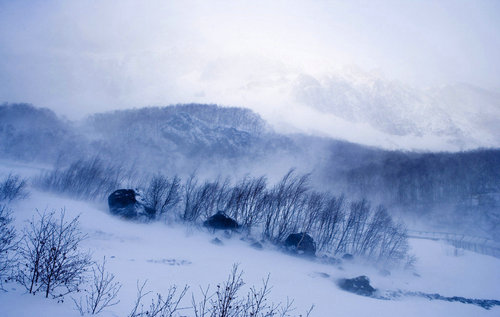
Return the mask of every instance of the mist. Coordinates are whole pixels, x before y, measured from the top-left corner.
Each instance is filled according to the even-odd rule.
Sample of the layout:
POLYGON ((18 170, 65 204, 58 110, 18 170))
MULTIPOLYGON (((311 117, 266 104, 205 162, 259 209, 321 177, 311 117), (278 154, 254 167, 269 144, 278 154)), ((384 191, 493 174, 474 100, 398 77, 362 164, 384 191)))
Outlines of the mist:
POLYGON ((163 316, 371 316, 499 316, 500 205, 500 3, 496 1, 290 0, 181 1, 93 0, 85 1, 41 0, 0 1, 0 314, 7 316, 73 317, 89 315, 142 317, 163 316))
MULTIPOLYGON (((327 98, 326 108, 335 106, 330 96, 338 94, 328 84, 333 76, 358 93, 381 83, 390 88, 382 93, 382 101, 371 106, 374 111, 388 109, 420 111, 421 105, 412 99, 395 101, 385 96, 399 93, 394 85, 415 95, 417 100, 429 98, 429 90, 465 82, 489 90, 488 94, 498 94, 500 42, 495 33, 500 27, 497 17, 499 10, 497 2, 467 2, 457 1, 405 3, 387 1, 351 2, 296 1, 260 2, 234 1, 230 3, 195 1, 170 2, 102 1, 75 2, 57 1, 17 1, 0 3, 0 102, 27 102, 52 109, 71 119, 79 119, 89 114, 110 110, 194 102, 246 107, 254 110, 281 132, 302 132, 339 138, 354 142, 394 149, 456 150, 497 145, 496 130, 472 129, 459 118, 449 128, 451 105, 439 94, 431 104, 448 115, 437 118, 432 132, 423 124, 401 136, 379 126, 376 119, 347 117, 343 112, 318 109, 318 100, 327 98), (304 77, 320 83, 320 89, 313 97, 304 98, 304 77), (433 130, 458 130, 467 136, 448 133, 445 137, 433 130), (475 135, 469 136, 469 130, 479 130, 475 135)), ((484 93, 473 96, 466 112, 481 116, 491 104, 498 110, 498 97, 483 106, 484 93)), ((461 87, 455 95, 460 96, 469 91, 461 87)), ((497 118, 487 126, 499 126, 497 118)), ((432 112, 423 112, 426 117, 433 116, 432 112)))

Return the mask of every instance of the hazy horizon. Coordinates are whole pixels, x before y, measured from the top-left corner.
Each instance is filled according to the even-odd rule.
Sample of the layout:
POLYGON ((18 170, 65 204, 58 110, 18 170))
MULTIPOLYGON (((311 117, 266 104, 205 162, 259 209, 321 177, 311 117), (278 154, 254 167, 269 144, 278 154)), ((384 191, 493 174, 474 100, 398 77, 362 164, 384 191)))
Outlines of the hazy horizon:
MULTIPOLYGON (((379 119, 356 114, 368 110, 388 117, 384 111, 395 113, 396 119, 422 112, 424 117, 450 108, 450 102, 432 94, 437 90, 455 86, 460 94, 464 87, 477 87, 493 98, 484 107, 482 95, 472 95, 464 113, 489 117, 493 124, 499 123, 490 108, 499 109, 500 40, 494 34, 500 28, 498 3, 493 1, 468 2, 464 1, 421 2, 375 1, 343 2, 339 1, 215 2, 112 1, 66 2, 62 1, 18 1, 0 3, 0 102, 26 102, 51 109, 71 119, 77 119, 92 113, 118 109, 194 102, 243 107, 256 111, 280 131, 298 131, 347 139, 354 142, 385 147, 430 149, 471 148, 492 144, 495 135, 487 134, 450 141, 434 136, 421 136, 421 130, 430 130, 424 125, 393 133, 393 128, 376 126, 379 119), (354 110, 355 116, 340 110, 337 104, 352 99, 349 94, 332 108, 331 101, 344 86, 356 94, 367 94, 369 99, 387 98, 378 103, 354 110), (476 139, 489 139, 482 143, 476 139)), ((431 130, 442 131, 447 118, 436 117, 431 130)), ((464 131, 475 130, 459 120, 454 124, 464 131)), ((356 103, 364 105, 363 96, 356 103)))

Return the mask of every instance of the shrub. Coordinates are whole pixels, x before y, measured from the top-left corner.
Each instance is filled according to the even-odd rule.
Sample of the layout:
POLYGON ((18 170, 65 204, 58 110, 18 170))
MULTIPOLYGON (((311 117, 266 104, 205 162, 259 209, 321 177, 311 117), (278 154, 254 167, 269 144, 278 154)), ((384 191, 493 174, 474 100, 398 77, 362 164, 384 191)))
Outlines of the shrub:
POLYGON ((262 237, 276 244, 282 244, 290 234, 301 232, 309 234, 317 244, 318 251, 335 255, 347 253, 353 254, 375 262, 383 262, 393 264, 402 260, 407 256, 408 246, 406 228, 402 223, 395 223, 383 205, 373 208, 366 198, 348 202, 344 195, 335 196, 328 192, 316 192, 309 184, 309 174, 298 174, 292 169, 273 187, 267 188, 266 177, 254 178, 247 177, 232 186, 227 179, 224 183, 218 179, 214 181, 206 181, 200 184, 194 174, 186 180, 184 187, 184 207, 181 213, 181 220, 188 222, 197 222, 202 215, 209 216, 221 211, 236 220, 249 234, 252 227, 261 225, 262 237))
POLYGON ((264 220, 263 236, 268 239, 276 243, 280 243, 284 241, 289 234, 298 230, 299 222, 302 215, 306 199, 306 194, 310 188, 308 184, 309 178, 309 174, 301 175, 296 175, 295 170, 291 170, 267 193, 264 220))
POLYGON ((140 287, 137 283, 137 298, 131 311, 127 317, 169 317, 174 316, 175 313, 180 310, 179 305, 189 288, 186 286, 177 294, 178 288, 175 286, 170 287, 166 296, 158 293, 151 299, 151 303, 145 307, 144 300, 147 297, 152 293, 148 291, 144 291, 147 281, 145 281, 140 287))
POLYGON ((105 270, 106 258, 104 257, 102 264, 95 264, 92 268, 93 276, 92 283, 89 288, 84 290, 86 294, 83 301, 83 297, 78 301, 73 298, 76 307, 82 316, 86 314, 91 314, 93 315, 98 314, 105 309, 117 305, 120 301, 116 298, 121 288, 121 284, 119 282, 115 282, 115 276, 107 271, 105 270))
POLYGON ((230 192, 229 199, 226 206, 226 213, 242 225, 243 228, 250 232, 251 228, 262 221, 262 214, 266 201, 264 198, 266 191, 266 187, 267 181, 265 177, 254 178, 246 177, 229 190, 230 192))
POLYGON ((10 272, 13 268, 16 261, 13 253, 16 249, 16 245, 15 240, 16 235, 14 227, 12 225, 12 211, 5 205, 0 205, 0 286, 3 284, 1 283, 10 277, 10 272))
POLYGON ((4 180, 0 181, 0 202, 10 202, 14 200, 26 198, 29 194, 26 188, 27 187, 27 183, 25 179, 23 179, 18 175, 9 174, 4 180))
POLYGON ((181 215, 182 221, 196 222, 202 215, 206 218, 220 211, 224 211, 227 207, 229 196, 229 179, 222 181, 218 178, 212 182, 206 181, 199 185, 198 180, 195 174, 192 174, 185 183, 184 188, 184 208, 181 215))
POLYGON ((44 173, 34 180, 34 185, 43 190, 67 194, 78 199, 83 199, 94 200, 98 198, 102 199, 119 187, 123 179, 124 175, 123 170, 119 167, 108 164, 108 165, 98 158, 94 158, 89 160, 79 160, 70 164, 70 166, 64 169, 57 168, 49 172, 44 173))
MULTIPOLYGON (((210 294, 210 286, 205 289, 200 288, 202 297, 199 303, 192 295, 192 307, 195 317, 203 317, 207 316, 214 317, 245 317, 260 316, 264 317, 279 316, 294 316, 290 313, 295 309, 293 306, 293 300, 286 299, 286 303, 271 303, 269 297, 272 288, 269 284, 269 276, 264 280, 261 288, 251 287, 247 293, 242 295, 241 290, 244 285, 243 277, 243 272, 235 263, 226 281, 217 285, 214 293, 210 294)), ((310 316, 314 306, 310 306, 312 307, 306 312, 305 316, 310 316)))
POLYGON ((24 228, 24 235, 19 248, 20 263, 19 267, 18 280, 30 293, 34 294, 40 291, 44 292, 45 297, 52 296, 59 297, 77 290, 83 279, 83 274, 91 264, 90 255, 79 250, 79 245, 86 236, 80 231, 78 217, 68 221, 65 220, 65 212, 61 211, 60 216, 56 217, 54 212, 38 213, 38 219, 32 218, 28 226, 24 228))
POLYGON ((150 181, 144 193, 145 199, 147 206, 155 210, 156 216, 166 215, 169 211, 175 208, 181 200, 181 191, 180 178, 177 176, 170 178, 160 175, 155 175, 150 181))
MULTIPOLYGON (((179 307, 188 290, 188 285, 179 290, 176 286, 170 287, 166 295, 157 293, 153 296, 151 291, 145 291, 146 282, 141 284, 137 282, 137 296, 132 309, 127 317, 160 317, 183 316, 188 315, 198 317, 267 317, 278 316, 282 317, 289 316, 294 309, 293 302, 287 299, 285 303, 279 303, 277 304, 270 302, 269 296, 271 292, 271 287, 269 284, 269 276, 264 280, 262 288, 250 287, 247 293, 241 293, 244 282, 242 278, 243 272, 238 267, 238 265, 233 265, 231 272, 225 282, 217 284, 215 289, 212 293, 209 285, 204 289, 200 287, 201 295, 201 299, 198 301, 193 293, 191 299, 191 306, 179 307), (188 312, 180 314, 180 310, 190 311, 191 315, 188 312)), ((303 316, 310 316, 313 306, 303 316)))

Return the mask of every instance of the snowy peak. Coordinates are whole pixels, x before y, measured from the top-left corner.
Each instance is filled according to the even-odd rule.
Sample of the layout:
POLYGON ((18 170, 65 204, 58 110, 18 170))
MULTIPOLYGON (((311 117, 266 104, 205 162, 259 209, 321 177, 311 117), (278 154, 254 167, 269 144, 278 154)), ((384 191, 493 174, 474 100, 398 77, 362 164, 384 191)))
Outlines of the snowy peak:
MULTIPOLYGON (((415 88, 396 82, 382 79, 374 75, 354 73, 348 73, 341 75, 328 75, 317 77, 306 75, 299 76, 295 84, 294 91, 295 98, 299 103, 323 113, 330 114, 354 124, 360 123, 367 124, 376 130, 390 137, 428 137, 440 140, 450 149, 466 149, 480 147, 499 147, 500 142, 497 137, 500 133, 500 98, 498 94, 469 85, 463 84, 425 90, 415 88)), ((399 144, 403 149, 405 144, 399 144)))

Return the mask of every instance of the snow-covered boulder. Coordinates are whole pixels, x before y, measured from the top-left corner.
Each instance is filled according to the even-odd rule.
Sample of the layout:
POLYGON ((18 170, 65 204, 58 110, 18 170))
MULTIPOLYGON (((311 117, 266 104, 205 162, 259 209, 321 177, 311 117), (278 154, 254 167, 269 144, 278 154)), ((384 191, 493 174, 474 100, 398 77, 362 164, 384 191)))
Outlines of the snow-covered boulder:
POLYGON ((351 254, 347 253, 343 255, 342 258, 343 260, 352 261, 354 258, 355 257, 351 254))
POLYGON ((141 198, 140 194, 136 190, 130 189, 118 189, 108 196, 108 205, 111 213, 123 217, 127 219, 140 219, 142 220, 154 218, 155 214, 155 210, 147 206, 141 198))
POLYGON ((313 239, 309 234, 304 232, 300 233, 294 233, 289 235, 285 241, 284 245, 288 250, 298 254, 301 254, 309 256, 315 256, 316 250, 316 245, 313 239))
POLYGON ((234 230, 239 228, 240 226, 235 220, 225 215, 223 212, 219 211, 218 213, 210 217, 204 222, 204 226, 209 227, 207 228, 226 230, 234 230))
POLYGON ((338 281, 338 284, 341 289, 360 295, 365 296, 371 296, 375 293, 376 289, 371 286, 369 278, 366 276, 360 276, 350 279, 342 279, 338 281))

